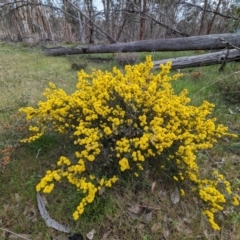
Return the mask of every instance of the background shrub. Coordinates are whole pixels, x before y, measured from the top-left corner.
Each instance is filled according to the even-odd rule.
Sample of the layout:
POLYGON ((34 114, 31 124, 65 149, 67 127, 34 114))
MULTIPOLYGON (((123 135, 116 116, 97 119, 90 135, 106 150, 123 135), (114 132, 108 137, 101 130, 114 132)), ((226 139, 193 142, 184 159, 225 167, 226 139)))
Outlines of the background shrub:
POLYGON ((115 54, 115 59, 118 64, 123 67, 126 65, 131 65, 135 64, 139 62, 139 57, 137 53, 136 52, 122 53, 120 52, 115 54))

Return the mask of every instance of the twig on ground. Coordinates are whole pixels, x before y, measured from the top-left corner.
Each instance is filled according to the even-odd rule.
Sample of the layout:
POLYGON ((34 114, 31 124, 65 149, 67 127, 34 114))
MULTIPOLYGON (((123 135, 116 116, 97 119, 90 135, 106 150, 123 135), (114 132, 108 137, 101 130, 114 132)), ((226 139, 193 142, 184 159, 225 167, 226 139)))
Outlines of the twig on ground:
POLYGON ((0 227, 0 230, 7 232, 8 232, 17 236, 23 239, 28 240, 32 240, 30 239, 25 237, 19 234, 13 232, 7 229, 3 228, 0 227))

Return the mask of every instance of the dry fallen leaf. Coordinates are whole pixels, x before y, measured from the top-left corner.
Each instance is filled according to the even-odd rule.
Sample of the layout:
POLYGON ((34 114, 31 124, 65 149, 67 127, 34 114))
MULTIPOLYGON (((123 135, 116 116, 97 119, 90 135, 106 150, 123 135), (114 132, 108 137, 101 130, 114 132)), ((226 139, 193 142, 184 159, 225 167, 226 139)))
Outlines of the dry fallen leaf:
POLYGON ((170 231, 168 229, 164 229, 163 231, 163 235, 165 239, 168 239, 169 234, 170 236, 170 231))
POLYGON ((161 229, 161 223, 157 222, 159 223, 154 223, 152 227, 151 226, 151 230, 154 234, 155 233, 160 229, 161 229))
POLYGON ((133 212, 128 212, 129 216, 134 220, 136 219, 140 219, 141 218, 141 214, 139 214, 141 213, 137 214, 133 212))
POLYGON ((126 207, 128 211, 129 216, 134 220, 136 219, 140 219, 142 214, 141 211, 141 210, 140 206, 136 204, 137 205, 132 205, 131 203, 127 203, 127 206, 129 207, 126 207))
POLYGON ((184 219, 180 218, 179 217, 176 225, 177 232, 178 231, 180 232, 185 234, 183 235, 187 235, 191 233, 192 232, 185 223, 184 219))
POLYGON ((19 193, 15 193, 15 199, 18 203, 20 201, 20 197, 19 193))
POLYGON ((161 201, 165 200, 167 196, 167 191, 161 190, 158 192, 158 196, 161 201))
POLYGON ((165 214, 163 218, 163 233, 164 239, 171 239, 169 238, 170 234, 170 233, 172 229, 172 225, 173 219, 167 215, 165 214))
POLYGON ((127 207, 128 205, 127 210, 133 213, 138 214, 141 212, 141 209, 139 205, 132 205, 131 203, 127 203, 127 207))
POLYGON ((209 239, 210 234, 209 234, 207 229, 205 229, 204 231, 203 229, 204 236, 205 234, 206 239, 209 239))
POLYGON ((142 223, 141 223, 136 226, 139 231, 144 232, 145 231, 145 227, 146 225, 142 223))
POLYGON ((105 233, 104 234, 100 240, 108 240, 108 237, 111 232, 112 231, 109 231, 105 233))
POLYGON ((146 223, 151 221, 152 219, 152 211, 148 211, 148 212, 142 215, 142 219, 144 223, 145 222, 146 223))
POLYGON ((97 232, 95 231, 97 230, 93 229, 88 233, 87 232, 86 237, 90 240, 92 240, 94 236, 94 234, 97 232))
POLYGON ((153 192, 156 186, 156 181, 154 181, 151 185, 151 192, 153 192))
POLYGON ((177 204, 180 200, 180 193, 178 187, 175 187, 175 188, 171 194, 171 196, 170 197, 173 204, 177 204))

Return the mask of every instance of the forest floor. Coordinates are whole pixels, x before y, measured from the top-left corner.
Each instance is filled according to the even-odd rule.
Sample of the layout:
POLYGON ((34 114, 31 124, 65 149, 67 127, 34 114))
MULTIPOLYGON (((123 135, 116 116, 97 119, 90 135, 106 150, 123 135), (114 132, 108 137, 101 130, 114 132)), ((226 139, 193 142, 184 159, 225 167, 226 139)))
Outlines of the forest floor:
MULTIPOLYGON (((82 55, 55 57, 45 57, 40 48, 31 48, 25 47, 20 44, 12 44, 0 42, 0 206, 0 239, 13 239, 19 235, 17 239, 48 240, 52 239, 61 240, 67 239, 70 234, 78 233, 91 239, 108 240, 128 240, 132 239, 147 240, 162 240, 166 239, 177 240, 203 239, 240 240, 240 210, 224 212, 219 218, 221 230, 217 231, 212 230, 206 218, 202 215, 199 201, 193 196, 184 197, 175 203, 171 197, 175 187, 167 185, 159 179, 154 180, 150 178, 142 182, 134 180, 119 188, 115 187, 110 191, 106 191, 93 202, 78 221, 72 220, 72 215, 79 201, 78 194, 73 187, 61 186, 51 194, 44 196, 46 207, 51 217, 58 222, 70 228, 71 233, 66 234, 47 226, 40 215, 37 203, 35 186, 47 170, 55 167, 58 158, 61 152, 61 140, 51 136, 46 136, 37 141, 30 144, 24 144, 19 142, 27 133, 28 126, 19 113, 17 109, 27 106, 35 106, 40 101, 44 99, 42 94, 50 81, 69 93, 73 93, 77 80, 77 69, 84 68, 88 73, 93 69, 110 70, 115 66, 120 67, 114 54, 106 54, 82 55), (147 212, 141 211, 144 207, 150 211, 147 212)), ((227 63, 224 72, 218 72, 219 65, 181 70, 183 76, 173 84, 176 93, 180 93, 183 89, 187 88, 192 105, 199 105, 205 100, 215 104, 213 115, 221 123, 229 127, 229 132, 240 134, 240 98, 238 92, 240 88, 238 82, 240 78, 240 64, 236 62, 227 63)), ((240 187, 240 143, 239 138, 225 139, 219 141, 211 150, 199 152, 198 157, 199 166, 207 174, 208 170, 217 169, 226 176, 236 190, 240 187)), ((150 53, 137 53, 139 61, 144 61, 146 55, 151 54, 154 61, 178 56, 199 54, 200 52, 154 52, 150 53)))

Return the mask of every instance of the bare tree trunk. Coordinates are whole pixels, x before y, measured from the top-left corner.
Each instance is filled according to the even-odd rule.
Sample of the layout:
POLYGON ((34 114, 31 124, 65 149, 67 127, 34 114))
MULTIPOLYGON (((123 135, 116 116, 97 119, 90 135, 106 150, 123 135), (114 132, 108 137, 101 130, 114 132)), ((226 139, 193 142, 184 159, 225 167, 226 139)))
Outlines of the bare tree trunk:
POLYGON ((216 8, 215 13, 213 17, 208 26, 207 30, 207 34, 210 34, 214 21, 217 15, 216 16, 216 11, 217 13, 219 9, 221 4, 222 0, 218 0, 218 4, 216 8))
POLYGON ((79 29, 79 31, 80 39, 81 43, 85 43, 85 27, 83 22, 83 18, 81 18, 81 14, 82 13, 78 12, 79 29))
POLYGON ((94 37, 94 24, 95 20, 94 13, 93 4, 92 0, 87 0, 86 3, 87 8, 88 12, 89 22, 88 20, 89 30, 89 42, 90 44, 94 43, 95 38, 94 37))
POLYGON ((109 18, 110 12, 110 0, 102 0, 103 5, 104 9, 105 22, 106 26, 106 30, 109 34, 110 32, 110 16, 109 18))
POLYGON ((105 0, 44 0, 0 0, 0 26, 2 34, 12 39, 20 41, 33 34, 35 38, 58 40, 84 41, 94 42, 95 38, 101 42, 105 42, 105 38, 111 43, 124 42, 142 39, 168 38, 201 34, 205 33, 217 33, 229 31, 236 29, 236 24, 234 25, 233 21, 239 21, 239 16, 235 15, 236 11, 232 4, 234 0, 226 1, 220 0, 214 1, 202 0, 195 1, 173 0, 105 0), (104 6, 104 11, 102 14, 97 4, 104 6), (209 7, 210 3, 213 7, 209 7))
POLYGON ((82 12, 80 8, 79 8, 74 4, 68 0, 65 1, 67 1, 77 10, 80 12, 83 17, 91 23, 91 24, 90 28, 94 28, 93 27, 100 33, 105 36, 106 36, 110 43, 116 43, 117 41, 111 36, 106 32, 95 24, 87 15, 82 12))
MULTIPOLYGON (((147 6, 146 0, 143 0, 142 6, 141 6, 142 12, 141 13, 140 14, 140 33, 139 40, 142 40, 145 33, 145 20, 146 20, 144 15, 142 15, 142 13, 143 11, 144 14, 146 12, 147 6)), ((140 2, 141 4, 141 1, 140 2)))
POLYGON ((206 11, 208 3, 208 0, 204 0, 204 11, 202 12, 201 21, 201 22, 198 35, 201 35, 203 31, 204 27, 204 23, 205 19, 206 11))

